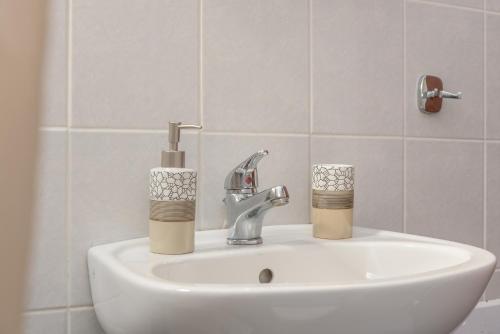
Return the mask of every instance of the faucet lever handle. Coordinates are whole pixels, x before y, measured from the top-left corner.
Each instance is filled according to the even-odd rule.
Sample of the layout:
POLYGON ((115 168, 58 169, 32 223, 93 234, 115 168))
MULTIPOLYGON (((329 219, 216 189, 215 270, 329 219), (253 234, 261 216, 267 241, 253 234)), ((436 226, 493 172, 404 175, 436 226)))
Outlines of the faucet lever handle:
POLYGON ((269 154, 269 151, 263 149, 256 152, 250 156, 242 162, 235 168, 245 170, 253 169, 257 168, 257 165, 260 160, 264 157, 269 154))
POLYGON ((269 151, 263 149, 256 152, 243 161, 234 168, 227 176, 225 180, 225 184, 224 188, 227 190, 240 190, 249 189, 253 191, 256 191, 258 184, 257 166, 260 160, 267 155, 268 155, 269 151))

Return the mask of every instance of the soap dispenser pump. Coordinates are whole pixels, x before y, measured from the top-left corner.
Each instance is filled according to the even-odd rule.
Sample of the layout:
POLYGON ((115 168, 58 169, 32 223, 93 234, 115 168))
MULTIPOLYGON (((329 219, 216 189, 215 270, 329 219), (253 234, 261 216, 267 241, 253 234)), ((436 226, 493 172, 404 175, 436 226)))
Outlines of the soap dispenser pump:
POLYGON ((180 122, 169 122, 169 151, 162 151, 161 156, 161 167, 176 168, 185 168, 185 151, 178 151, 178 144, 180 140, 180 129, 200 129, 203 127, 200 125, 195 125, 183 124, 180 122))

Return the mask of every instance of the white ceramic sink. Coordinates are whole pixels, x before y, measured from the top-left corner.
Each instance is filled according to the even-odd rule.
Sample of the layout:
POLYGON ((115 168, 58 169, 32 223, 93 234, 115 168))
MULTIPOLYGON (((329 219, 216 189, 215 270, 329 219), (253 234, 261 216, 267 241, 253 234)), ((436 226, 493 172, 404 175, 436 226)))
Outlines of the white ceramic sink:
POLYGON ((476 247, 440 240, 404 234, 355 227, 353 239, 333 241, 312 238, 311 224, 270 226, 263 229, 264 244, 257 246, 226 246, 226 230, 196 232, 196 251, 192 254, 169 256, 148 253, 148 238, 125 241, 95 247, 89 250, 88 260, 93 301, 99 321, 107 334, 150 334, 155 333, 202 334, 293 334, 336 333, 343 334, 384 333, 448 334, 459 325, 473 308, 482 294, 493 272, 496 260, 492 254, 476 247), (270 279, 269 271, 264 275, 260 275, 265 268, 272 272, 272 280, 268 283, 260 283, 270 279))

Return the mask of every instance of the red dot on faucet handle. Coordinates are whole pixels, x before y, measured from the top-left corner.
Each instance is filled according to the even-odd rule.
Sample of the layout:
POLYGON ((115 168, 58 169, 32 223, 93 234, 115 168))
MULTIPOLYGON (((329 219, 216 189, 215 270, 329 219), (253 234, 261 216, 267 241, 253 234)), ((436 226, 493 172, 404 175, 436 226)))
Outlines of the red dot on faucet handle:
POLYGON ((245 181, 246 184, 251 184, 252 182, 252 177, 250 176, 246 176, 244 181, 245 181))

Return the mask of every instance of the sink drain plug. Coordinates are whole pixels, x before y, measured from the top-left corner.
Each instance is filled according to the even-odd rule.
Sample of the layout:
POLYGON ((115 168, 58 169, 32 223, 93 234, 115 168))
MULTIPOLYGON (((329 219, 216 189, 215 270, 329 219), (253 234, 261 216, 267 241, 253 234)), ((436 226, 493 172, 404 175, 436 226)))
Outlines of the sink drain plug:
POLYGON ((261 270, 261 271, 259 275, 259 282, 262 283, 269 283, 272 281, 273 277, 273 272, 269 269, 268 268, 261 270))

